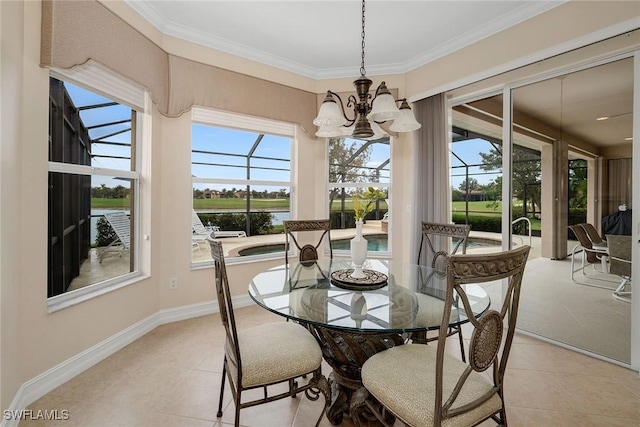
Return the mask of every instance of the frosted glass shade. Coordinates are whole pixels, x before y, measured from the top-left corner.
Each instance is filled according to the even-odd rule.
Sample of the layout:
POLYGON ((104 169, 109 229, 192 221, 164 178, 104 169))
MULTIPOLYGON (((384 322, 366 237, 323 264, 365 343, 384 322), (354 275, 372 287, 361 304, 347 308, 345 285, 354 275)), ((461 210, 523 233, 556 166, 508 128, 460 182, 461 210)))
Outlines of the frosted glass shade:
POLYGON ((340 108, 331 94, 327 92, 327 95, 321 106, 317 117, 313 120, 313 124, 320 127, 330 126, 331 127, 336 127, 345 123, 345 118, 340 108))
POLYGON ((416 120, 414 115, 411 109, 407 106, 406 108, 401 108, 399 117, 395 119, 393 123, 389 126, 389 130, 396 132, 407 132, 416 130, 420 128, 421 124, 416 120))
POLYGON ((317 138, 318 137, 327 137, 327 138, 343 136, 343 132, 340 127, 336 126, 321 126, 316 133, 317 138))
POLYGON ((367 117, 370 120, 381 122, 394 119, 400 115, 395 100, 391 94, 387 93, 380 93, 372 102, 372 108, 367 117))

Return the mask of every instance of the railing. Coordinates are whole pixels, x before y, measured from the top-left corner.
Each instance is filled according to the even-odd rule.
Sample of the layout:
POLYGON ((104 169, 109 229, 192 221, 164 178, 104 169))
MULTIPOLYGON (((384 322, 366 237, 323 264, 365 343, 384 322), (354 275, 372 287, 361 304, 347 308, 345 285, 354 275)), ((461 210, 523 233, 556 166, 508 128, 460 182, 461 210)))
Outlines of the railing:
POLYGON ((531 221, 526 217, 520 217, 512 222, 512 226, 519 222, 524 221, 528 224, 529 246, 532 246, 532 230, 531 221))

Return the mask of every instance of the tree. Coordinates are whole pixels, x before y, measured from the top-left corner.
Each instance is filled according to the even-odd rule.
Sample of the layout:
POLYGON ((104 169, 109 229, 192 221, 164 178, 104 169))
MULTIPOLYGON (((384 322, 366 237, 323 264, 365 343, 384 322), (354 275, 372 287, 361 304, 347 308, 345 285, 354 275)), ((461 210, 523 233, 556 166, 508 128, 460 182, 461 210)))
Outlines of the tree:
POLYGON ((464 194, 463 192, 452 187, 451 189, 452 191, 452 201, 464 201, 465 199, 464 194))
MULTIPOLYGON (((540 189, 541 167, 541 160, 539 154, 529 149, 514 144, 513 151, 512 180, 513 192, 513 196, 523 201, 523 206, 529 206, 533 212, 540 211, 541 201, 540 189)), ((482 158, 482 162, 481 169, 487 171, 502 170, 502 153, 496 149, 492 149, 489 153, 478 153, 482 158)))
POLYGON ((501 199, 502 193, 502 177, 498 176, 492 181, 488 184, 482 186, 482 191, 487 195, 487 199, 496 201, 501 199))
MULTIPOLYGON (((353 182, 365 182, 366 176, 360 172, 369 160, 371 155, 371 142, 363 147, 359 141, 351 140, 349 144, 345 138, 332 138, 329 142, 329 178, 330 182, 340 183, 353 182)), ((345 192, 343 189, 332 188, 330 191, 330 209, 334 199, 345 192)))
POLYGON ((468 182, 468 190, 470 191, 474 191, 481 190, 481 187, 477 179, 473 178, 468 178, 463 181, 459 186, 459 188, 462 192, 466 192, 467 190, 467 180, 468 182))
POLYGON ((585 160, 574 160, 569 162, 569 208, 586 208, 587 204, 587 164, 585 160))

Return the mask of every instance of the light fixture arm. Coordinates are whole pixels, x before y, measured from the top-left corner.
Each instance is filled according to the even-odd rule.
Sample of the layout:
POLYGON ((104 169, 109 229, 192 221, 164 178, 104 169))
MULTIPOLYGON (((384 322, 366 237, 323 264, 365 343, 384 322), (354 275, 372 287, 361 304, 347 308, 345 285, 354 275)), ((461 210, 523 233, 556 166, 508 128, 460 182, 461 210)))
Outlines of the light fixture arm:
POLYGON ((366 77, 365 60, 365 0, 362 0, 361 62, 360 77, 353 82, 356 92, 356 96, 350 94, 346 107, 353 110, 353 119, 347 116, 345 106, 340 96, 336 93, 329 90, 313 123, 321 128, 315 135, 326 137, 332 137, 343 134, 339 126, 346 127, 354 126, 351 137, 366 139, 382 133, 378 125, 389 120, 395 120, 389 129, 393 131, 408 132, 419 128, 420 124, 416 121, 408 104, 405 99, 396 100, 386 86, 384 81, 378 86, 372 99, 369 91, 373 82, 366 77), (395 104, 399 102, 403 104, 399 107, 395 104), (335 99, 339 100, 339 106, 335 99))

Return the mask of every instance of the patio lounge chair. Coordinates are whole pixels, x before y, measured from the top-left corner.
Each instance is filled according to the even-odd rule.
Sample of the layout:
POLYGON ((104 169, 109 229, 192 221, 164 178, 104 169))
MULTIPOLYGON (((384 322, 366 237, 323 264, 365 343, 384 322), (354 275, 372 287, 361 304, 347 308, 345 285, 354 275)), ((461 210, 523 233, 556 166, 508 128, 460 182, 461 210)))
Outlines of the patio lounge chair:
POLYGON ((223 230, 219 230, 221 229, 217 226, 213 226, 212 236, 215 240, 215 238, 230 237, 247 237, 245 231, 223 230))
POLYGON ((209 228, 205 227, 196 212, 192 208, 192 246, 199 248, 198 242, 205 242, 209 239, 215 239, 225 237, 246 237, 246 231, 222 231, 217 225, 209 228))
POLYGON ((99 255, 99 262, 102 263, 104 256, 110 252, 118 252, 119 256, 121 257, 124 251, 130 250, 130 230, 131 224, 128 215, 123 211, 116 211, 116 212, 104 214, 105 218, 117 236, 115 240, 110 243, 99 255))
POLYGON ((580 271, 583 278, 616 283, 616 280, 612 280, 610 275, 608 275, 608 264, 609 260, 608 247, 601 245, 594 245, 588 235, 583 223, 569 226, 580 243, 575 245, 571 253, 571 278, 574 283, 584 285, 602 288, 610 290, 610 286, 603 286, 590 282, 579 281, 574 274, 580 271), (598 274, 587 274, 586 270, 589 264, 593 264, 593 270, 598 274), (579 253, 582 253, 581 265, 578 267, 574 266, 579 253), (601 267, 599 270, 594 267, 599 264, 601 267))

